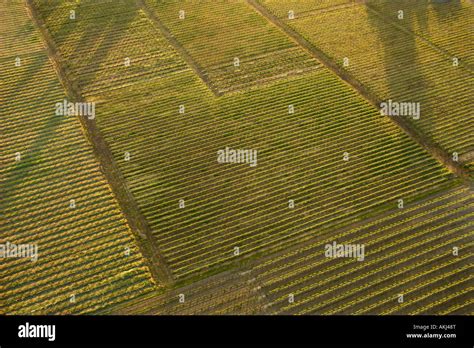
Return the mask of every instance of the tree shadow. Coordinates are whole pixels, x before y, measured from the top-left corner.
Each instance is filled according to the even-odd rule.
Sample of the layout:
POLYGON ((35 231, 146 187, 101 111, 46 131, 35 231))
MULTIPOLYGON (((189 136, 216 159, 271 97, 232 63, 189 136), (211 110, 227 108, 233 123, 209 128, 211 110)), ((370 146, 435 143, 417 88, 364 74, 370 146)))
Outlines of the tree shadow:
MULTIPOLYGON (((70 78, 74 79, 78 83, 79 89, 92 85, 99 77, 102 67, 110 53, 117 48, 117 46, 127 34, 127 28, 138 17, 138 7, 132 2, 125 4, 120 1, 96 5, 98 12, 102 11, 107 15, 89 19, 78 19, 83 21, 84 26, 81 38, 78 40, 73 51, 70 56, 71 61, 78 63, 82 60, 87 61, 86 65, 82 63, 70 66, 70 78), (116 11, 120 6, 126 6, 131 10, 120 12, 120 16, 113 13, 107 14, 106 9, 114 7, 116 11), (88 57, 83 57, 84 47, 93 54, 88 57)), ((59 30, 57 34, 63 37, 71 32, 67 26, 63 30, 59 30)), ((76 11, 80 17, 81 8, 79 7, 76 11)), ((73 26, 73 22, 68 25, 73 26)))
POLYGON ((68 79, 76 84, 80 89, 91 85, 98 79, 103 65, 110 53, 114 51, 119 43, 128 33, 128 27, 138 16, 139 9, 135 1, 119 1, 91 0, 76 2, 67 2, 59 0, 44 2, 38 2, 37 9, 47 27, 50 16, 56 16, 60 14, 65 17, 60 26, 51 28, 50 33, 58 51, 60 62, 65 68, 68 79), (70 20, 68 16, 71 10, 75 11, 76 18, 70 20), (67 61, 65 55, 67 49, 67 61), (70 45, 75 45, 71 49, 70 45))
MULTIPOLYGON (((423 110, 423 102, 426 101, 426 90, 429 89, 429 83, 425 79, 421 64, 418 56, 416 36, 402 31, 395 27, 391 21, 397 20, 397 10, 404 10, 404 17, 401 23, 405 28, 411 31, 415 31, 416 26, 427 29, 428 19, 427 13, 429 4, 428 0, 418 0, 416 5, 421 8, 414 15, 411 11, 408 16, 408 9, 413 6, 413 0, 398 0, 392 1, 368 0, 366 8, 369 24, 373 27, 383 50, 383 67, 385 74, 385 80, 388 92, 387 95, 378 95, 380 97, 399 102, 420 102, 422 112, 423 110), (385 20, 381 17, 394 18, 390 20, 385 20), (376 9, 377 13, 372 8, 372 3, 376 9)), ((409 117, 410 122, 416 127, 416 121, 409 117)))
POLYGON ((448 18, 452 19, 457 17, 460 15, 462 7, 461 0, 431 0, 433 10, 437 18, 440 22, 448 18))
MULTIPOLYGON (((111 2, 104 2, 101 6, 104 16, 96 16, 96 12, 92 11, 96 18, 92 19, 79 18, 82 3, 57 1, 35 2, 34 7, 47 26, 49 16, 55 14, 61 5, 67 5, 64 15, 68 15, 70 9, 75 9, 77 14, 76 21, 84 21, 85 27, 76 26, 77 22, 65 21, 51 33, 54 44, 58 46, 58 37, 63 42, 72 41, 71 35, 79 28, 82 30, 80 39, 74 49, 71 57, 78 60, 82 58, 82 51, 86 46, 93 51, 89 66, 77 69, 72 68, 69 72, 72 76, 80 79, 82 86, 95 80, 102 64, 108 54, 126 33, 127 26, 137 15, 137 11, 126 12, 119 16, 105 11, 108 7, 124 5, 121 1, 111 2), (93 71, 84 77, 80 77, 87 70, 93 71)), ((60 139, 56 132, 66 116, 55 115, 55 103, 63 100, 58 100, 51 104, 51 113, 44 116, 45 120, 42 127, 36 133, 32 142, 27 149, 21 151, 21 160, 13 164, 6 174, 2 184, 2 196, 6 197, 0 201, 2 211, 7 203, 6 195, 14 191, 17 185, 27 178, 29 171, 39 164, 46 149, 49 142, 54 138, 60 139)), ((45 52, 41 51, 32 56, 32 60, 24 69, 21 75, 12 79, 14 84, 5 94, 5 102, 17 100, 19 94, 27 94, 36 78, 40 78, 39 72, 47 65, 53 69, 45 52)), ((39 105, 45 100, 52 100, 47 97, 49 93, 57 94, 57 88, 63 89, 56 78, 47 84, 41 97, 27 101, 29 105, 39 105)), ((84 3, 93 6, 97 3, 91 1, 84 3)), ((18 112, 25 112, 21 105, 18 112)), ((64 63, 61 59, 60 64, 64 63)), ((61 55, 61 51, 57 52, 61 55)))
MULTIPOLYGON (((48 153, 43 153, 51 139, 57 137, 56 132, 58 128, 64 121, 64 116, 58 116, 54 114, 54 105, 51 105, 51 112, 44 122, 41 128, 37 130, 34 139, 27 149, 22 151, 16 151, 21 153, 21 160, 11 165, 6 174, 2 184, 3 188, 2 193, 3 198, 0 201, 0 210, 3 211, 8 201, 9 194, 15 191, 16 187, 24 181, 35 167, 40 163, 43 156, 48 156, 48 153)), ((56 91, 62 86, 56 81, 51 81, 47 87, 47 91, 56 91)), ((43 96, 29 101, 33 105, 37 105, 48 96, 43 96)), ((25 109, 16 111, 26 113, 35 117, 35 112, 31 113, 25 109)))

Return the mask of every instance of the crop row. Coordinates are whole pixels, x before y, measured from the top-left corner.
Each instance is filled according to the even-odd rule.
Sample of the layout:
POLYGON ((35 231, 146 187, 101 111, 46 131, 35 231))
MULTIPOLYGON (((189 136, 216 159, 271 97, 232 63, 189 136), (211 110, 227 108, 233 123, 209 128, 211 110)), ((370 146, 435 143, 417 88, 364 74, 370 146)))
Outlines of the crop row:
MULTIPOLYGON (((285 20, 287 24, 338 64, 342 70, 356 78, 370 91, 376 94, 379 99, 387 101, 420 103, 420 120, 413 119, 414 115, 398 116, 408 118, 413 125, 444 148, 450 154, 456 152, 460 155, 470 150, 474 124, 468 121, 472 111, 472 102, 471 93, 473 82, 472 71, 463 65, 455 65, 453 59, 457 58, 462 59, 462 53, 455 50, 442 52, 434 47, 423 37, 415 35, 422 19, 408 12, 403 20, 398 20, 394 12, 389 19, 387 13, 381 14, 363 5, 357 5, 330 11, 321 11, 309 16, 292 20, 285 20), (407 31, 400 29, 400 25, 411 30, 407 31)), ((433 31, 427 29, 434 20, 430 20, 423 30, 433 32, 446 32, 459 47, 469 47, 467 38, 469 16, 465 13, 460 17, 451 18, 449 22, 464 23, 459 27, 444 23, 433 31)), ((464 8, 472 5, 463 4, 464 8)))
POLYGON ((159 19, 188 53, 197 64, 204 74, 208 76, 212 85, 221 93, 238 90, 255 86, 284 77, 288 74, 300 74, 318 67, 319 62, 299 47, 247 4, 243 1, 227 2, 206 1, 205 4, 188 2, 158 2, 148 0, 147 3, 159 19), (208 42, 212 37, 212 45, 208 42))
POLYGON ((19 21, 14 25, 7 24, 6 36, 11 44, 2 48, 0 55, 2 90, 0 97, 6 104, 0 111, 4 133, 1 142, 3 154, 0 175, 3 179, 0 228, 2 232, 1 243, 25 244, 37 246, 37 259, 8 257, 0 262, 3 309, 7 314, 80 313, 95 311, 151 291, 155 285, 134 238, 102 173, 90 146, 84 137, 79 120, 76 116, 55 115, 55 104, 62 101, 66 96, 45 51, 37 46, 42 39, 28 16, 23 2, 10 1, 3 5, 0 17, 2 23, 10 23, 12 18, 19 21), (15 58, 19 55, 21 59, 17 65, 15 58))
MULTIPOLYGON (((398 293, 404 293, 407 301, 418 288, 405 286, 412 279, 431 279, 434 285, 437 279, 448 279, 451 273, 443 271, 441 265, 436 259, 446 260, 446 265, 467 265, 470 246, 468 242, 472 232, 473 205, 472 196, 468 189, 457 189, 450 192, 413 204, 388 215, 382 215, 354 228, 328 234, 289 252, 260 263, 255 268, 257 283, 260 284, 270 303, 268 309, 274 312, 290 313, 353 313, 357 311, 382 312, 378 307, 387 302, 394 311, 398 293), (360 262, 349 259, 333 259, 324 257, 324 245, 333 241, 340 243, 363 243, 365 247, 365 260, 360 262), (459 247, 459 256, 453 256, 453 245, 459 247), (293 294, 295 300, 293 304, 288 304, 288 294, 293 294), (439 272, 439 278, 427 276, 431 272, 439 272), (389 284, 391 291, 389 291, 385 284, 389 284), (413 274, 414 278, 409 278, 408 274, 413 274), (394 293, 394 288, 401 289, 394 293)), ((426 298, 432 294, 433 284, 423 288, 423 294, 418 299, 426 298)), ((454 267, 452 276, 461 280, 462 272, 454 267)), ((412 305, 414 300, 406 304, 412 305)))

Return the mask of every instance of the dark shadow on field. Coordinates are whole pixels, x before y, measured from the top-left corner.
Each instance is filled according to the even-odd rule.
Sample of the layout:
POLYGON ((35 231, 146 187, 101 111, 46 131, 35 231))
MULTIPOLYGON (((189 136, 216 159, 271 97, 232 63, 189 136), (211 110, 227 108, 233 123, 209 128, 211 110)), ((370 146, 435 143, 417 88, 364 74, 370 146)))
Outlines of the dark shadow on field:
MULTIPOLYGON (((378 96, 383 98, 398 102, 420 102, 421 116, 427 111, 425 92, 431 87, 425 79, 418 56, 416 36, 402 31, 395 27, 390 21, 397 21, 397 10, 404 10, 404 17, 402 25, 409 30, 415 31, 417 27, 426 30, 428 23, 428 13, 429 0, 417 0, 417 5, 418 9, 415 14, 409 11, 413 6, 413 0, 398 0, 392 1, 368 0, 366 8, 369 24, 374 28, 383 49, 385 77, 388 90, 388 96, 378 96), (375 12, 372 8, 376 8, 375 12)), ((402 116, 397 117, 404 117, 416 127, 416 121, 412 117, 402 116)))
MULTIPOLYGON (((42 52, 30 54, 24 54, 19 56, 21 60, 21 67, 15 67, 15 69, 21 69, 22 73, 19 75, 15 74, 15 78, 8 79, 8 90, 4 96, 6 103, 8 103, 15 100, 17 95, 22 94, 20 93, 28 92, 30 84, 32 80, 44 67, 45 64, 49 64, 48 57, 42 52)), ((13 56, 10 64, 14 65, 15 61, 13 56)))
MULTIPOLYGON (((35 167, 40 161, 42 156, 48 157, 48 152, 43 152, 51 138, 54 138, 57 130, 64 120, 66 116, 59 116, 55 115, 55 110, 54 105, 51 105, 51 112, 44 115, 44 120, 42 128, 37 131, 31 144, 27 150, 15 151, 11 154, 13 160, 14 153, 21 152, 21 160, 12 164, 6 173, 5 178, 2 184, 3 188, 0 190, 2 193, 2 198, 0 201, 0 211, 4 211, 8 199, 15 190, 17 186, 23 182, 28 176, 30 170, 35 169, 35 167)), ((58 81, 54 80, 47 85, 47 91, 54 91, 61 87, 58 81)), ((32 105, 38 105, 42 100, 41 96, 29 101, 32 105)), ((34 113, 26 112, 34 117, 36 116, 34 113)), ((25 113, 26 109, 21 111, 25 113)))
POLYGON ((443 21, 446 19, 452 19, 458 17, 461 13, 462 5, 460 0, 431 0, 432 7, 436 16, 439 21, 443 21))
MULTIPOLYGON (((13 68, 13 78, 8 79, 8 89, 3 91, 2 98, 7 106, 12 108, 7 111, 3 112, 4 117, 18 117, 17 113, 21 113, 21 117, 35 116, 35 110, 31 111, 28 107, 42 104, 44 107, 44 100, 48 100, 48 93, 56 93, 61 86, 57 80, 51 80, 45 85, 40 87, 41 92, 34 96, 30 94, 33 85, 40 81, 41 77, 40 72, 46 68, 53 69, 47 55, 44 51, 38 51, 32 50, 31 53, 25 53, 19 56, 21 59, 21 66, 13 68)), ((48 141, 55 133, 63 118, 55 116, 55 111, 54 104, 52 104, 50 113, 44 115, 44 123, 41 129, 37 131, 31 144, 28 149, 13 149, 13 153, 9 154, 12 161, 16 152, 21 152, 21 160, 10 164, 7 168, 1 189, 0 211, 3 211, 10 195, 23 180, 28 176, 29 172, 41 160, 41 153, 48 141)), ((19 29, 19 33, 28 35, 37 30, 32 22, 29 22, 19 29)), ((14 64, 14 57, 12 57, 11 61, 4 64, 14 64)), ((50 75, 55 77, 54 73, 50 75)))
MULTIPOLYGON (((457 21, 463 21, 463 16, 466 16, 466 13, 463 9, 462 5, 461 0, 431 0, 432 2, 431 8, 432 8, 435 17, 439 25, 442 26, 449 32, 451 24, 457 21)), ((464 55, 456 50, 451 51, 447 44, 441 43, 438 45, 443 49, 447 51, 452 55, 462 59, 464 55)), ((473 32, 473 28, 466 25, 463 29, 467 32, 473 32)), ((464 63, 468 65, 472 70, 474 67, 467 59, 464 63)), ((472 43, 466 42, 467 47, 472 47, 472 43)), ((474 1, 471 3, 474 4, 474 1)))
MULTIPOLYGON (((78 44, 76 45, 74 53, 72 55, 72 59, 81 59, 82 55, 81 51, 83 47, 94 48, 93 54, 88 62, 89 64, 80 68, 75 68, 73 73, 79 81, 79 87, 87 86, 95 81, 102 64, 106 60, 108 55, 122 39, 126 34, 126 30, 131 22, 132 23, 138 15, 138 11, 135 7, 135 11, 121 13, 119 16, 112 14, 100 18, 100 28, 95 21, 88 23, 78 44)), ((118 2, 118 6, 121 6, 121 2, 118 2)), ((113 3, 108 6, 113 6, 113 3)))
POLYGON ((68 41, 75 42, 66 62, 62 57, 61 62, 65 66, 68 78, 80 87, 86 86, 94 82, 102 65, 108 56, 127 33, 127 29, 138 15, 138 8, 135 1, 117 1, 92 0, 77 2, 65 2, 60 0, 49 2, 39 2, 37 9, 47 27, 49 16, 62 5, 67 4, 63 13, 68 16, 70 10, 75 10, 76 19, 63 21, 61 27, 49 30, 61 59, 61 47, 57 46, 59 38, 62 45, 68 45, 68 41), (79 40, 72 35, 80 34, 79 40), (115 10, 120 11, 119 15, 115 14, 115 10), (88 52, 87 58, 83 52, 88 52))
MULTIPOLYGON (((456 20, 457 16, 461 13, 462 5, 460 0, 419 0, 415 1, 409 0, 367 0, 366 6, 369 22, 376 32, 384 51, 384 66, 389 94, 383 97, 398 101, 420 102, 420 121, 413 120, 410 116, 407 120, 414 127, 430 138, 437 126, 436 121, 442 119, 438 116, 433 118, 434 114, 443 114, 448 115, 449 111, 444 102, 450 98, 446 91, 436 83, 436 79, 426 76, 434 73, 443 66, 443 56, 435 61, 427 61, 427 57, 418 56, 418 51, 423 43, 425 51, 429 51, 429 44, 420 39, 416 40, 416 36, 412 33, 421 33, 424 37, 430 33, 428 18, 430 10, 435 13, 435 19, 449 30, 449 23, 456 20), (397 10, 405 10, 405 18, 398 23, 397 10), (396 29, 394 25, 399 25, 411 32, 407 34, 401 30, 396 29), (419 125, 423 121, 423 130, 419 125)), ((449 66, 448 59, 445 66, 449 66)), ((430 41, 428 36, 424 38, 430 41)))
MULTIPOLYGON (((125 30, 117 31, 117 27, 124 28, 136 17, 138 11, 132 11, 126 15, 117 16, 108 15, 90 20, 90 25, 86 25, 78 44, 74 49, 73 58, 78 59, 82 58, 81 48, 96 48, 90 61, 94 63, 94 72, 81 80, 82 74, 81 69, 71 71, 73 75, 83 83, 87 83, 95 79, 97 71, 109 52, 125 33, 125 30), (95 28, 95 30, 88 30, 88 28, 95 28)), ((18 184, 28 176, 28 172, 40 162, 42 156, 47 156, 47 143, 56 136, 56 131, 66 116, 55 116, 55 103, 63 100, 54 101, 51 105, 51 112, 43 115, 45 120, 40 130, 37 131, 29 148, 21 150, 21 161, 13 163, 5 175, 5 179, 2 184, 2 197, 6 197, 9 192, 13 192, 18 184)), ((28 60, 22 60, 22 73, 13 79, 13 84, 4 95, 6 103, 15 103, 19 96, 28 92, 38 77, 38 73, 47 65, 53 69, 46 52, 40 52, 29 56, 28 60)), ((81 4, 63 1, 31 2, 47 26, 47 18, 63 5, 73 6, 76 11, 76 20, 79 20, 81 4)), ((57 91, 61 86, 56 78, 43 87, 43 94, 39 97, 28 100, 28 105, 38 105, 52 98, 48 98, 48 93, 57 91)), ((53 42, 59 36, 66 42, 76 28, 76 24, 65 20, 61 27, 54 30, 53 42)), ((124 5, 121 1, 103 3, 102 8, 124 5)), ((31 112, 24 109, 20 111, 35 116, 38 110, 33 108, 31 112)), ((7 199, 3 198, 0 203, 0 210, 4 210, 7 199)), ((29 30, 37 30, 32 25, 29 30)), ((64 14, 69 13, 69 9, 64 14)))

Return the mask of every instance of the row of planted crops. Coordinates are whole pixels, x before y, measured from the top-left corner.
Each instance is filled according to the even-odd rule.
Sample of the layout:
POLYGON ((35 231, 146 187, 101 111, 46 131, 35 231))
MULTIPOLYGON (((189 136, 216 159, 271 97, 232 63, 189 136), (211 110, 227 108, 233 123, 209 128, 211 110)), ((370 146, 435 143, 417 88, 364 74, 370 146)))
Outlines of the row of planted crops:
POLYGON ((358 225, 321 236, 258 264, 252 269, 256 276, 256 283, 260 284, 268 302, 266 310, 272 313, 291 314, 433 314, 466 313, 472 302, 469 297, 472 264, 469 258, 473 247, 472 240, 474 205, 473 194, 466 188, 456 188, 382 215, 358 225), (360 262, 353 258, 325 258, 325 245, 335 240, 339 243, 365 244, 365 259, 360 262))
POLYGON ((78 119, 74 116, 55 115, 55 104, 67 97, 41 42, 40 35, 29 16, 24 1, 10 1, 3 4, 0 13, 2 36, 9 40, 0 52, 0 79, 2 85, 0 98, 4 103, 0 111, 2 122, 2 165, 0 169, 2 197, 1 201, 0 238, 1 245, 31 245, 29 257, 19 257, 15 253, 0 260, 1 312, 11 314, 86 313, 107 307, 150 291, 155 285, 128 226, 92 151, 92 146, 87 142, 78 119))
MULTIPOLYGON (((97 123, 133 196, 152 231, 154 239, 175 279, 184 279, 210 270, 214 272, 227 263, 283 251, 299 243, 321 237, 334 239, 335 232, 354 223, 396 209, 400 198, 407 204, 454 185, 451 175, 387 118, 318 62, 310 57, 244 2, 212 3, 199 7, 191 3, 145 1, 145 5, 130 4, 122 7, 115 3, 94 7, 89 2, 69 3, 64 7, 38 2, 37 7, 44 19, 71 80, 77 82, 84 96, 97 102, 97 123), (220 92, 239 90, 216 98, 207 85, 183 61, 159 25, 164 26, 220 92), (226 148, 257 150, 258 162, 254 168, 245 163, 219 164, 216 151, 226 148), (67 6, 74 7, 76 19, 69 19, 67 6), (128 65, 123 63, 126 57, 133 57, 128 65)), ((374 252, 374 258, 356 265, 337 261, 331 262, 332 281, 345 274, 347 290, 331 297, 337 284, 326 284, 320 268, 312 270, 316 278, 295 278, 295 303, 288 304, 288 289, 269 291, 270 311, 311 312, 356 310, 350 297, 356 296, 363 277, 383 277, 391 266, 399 273, 405 262, 412 271, 406 283, 374 283, 374 291, 357 311, 391 311, 391 297, 384 294, 403 287, 423 300, 419 280, 433 271, 432 264, 439 257, 441 271, 429 278, 441 293, 436 277, 447 277, 457 265, 465 266, 464 253, 455 259, 448 256, 450 243, 465 243, 470 226, 462 224, 471 213, 456 205, 451 212, 442 211, 439 220, 413 220, 415 233, 411 233, 412 216, 403 210, 404 226, 374 225, 362 235, 374 252), (328 292, 319 309, 312 301, 328 292), (423 250, 419 257, 410 248, 423 250), (300 300, 301 294, 308 294, 307 300, 300 300)), ((303 264, 309 271, 328 260, 303 264)), ((340 12, 358 6, 341 2, 340 12)), ((463 278, 454 287, 464 288, 463 278)), ((464 104, 456 103, 447 106, 462 108, 464 104)), ((399 216, 390 216, 394 224, 399 216)))
POLYGON ((296 9, 292 20, 283 15, 285 9, 299 6, 286 2, 260 1, 285 23, 340 66, 341 70, 353 76, 381 100, 420 103, 420 118, 416 120, 409 116, 404 116, 427 137, 442 147, 454 161, 460 162, 468 167, 472 167, 472 137, 474 130, 472 119, 472 91, 474 84, 474 72, 470 53, 474 48, 472 37, 473 15, 473 2, 465 1, 436 4, 425 1, 416 2, 399 0, 395 1, 368 1, 364 3, 350 2, 344 6, 308 11, 296 9))

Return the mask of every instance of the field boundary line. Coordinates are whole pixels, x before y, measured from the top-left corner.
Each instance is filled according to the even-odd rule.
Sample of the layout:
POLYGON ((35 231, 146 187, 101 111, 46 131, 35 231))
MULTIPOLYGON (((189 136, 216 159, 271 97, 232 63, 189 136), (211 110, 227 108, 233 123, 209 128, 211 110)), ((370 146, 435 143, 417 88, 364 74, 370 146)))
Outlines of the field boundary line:
MULTIPOLYGON (((135 236, 135 240, 145 261, 149 268, 154 279, 158 286, 167 284, 174 281, 169 269, 158 247, 154 242, 152 232, 145 219, 141 213, 133 196, 126 186, 126 182, 123 177, 115 161, 108 145, 102 136, 94 120, 90 120, 86 117, 78 116, 84 135, 91 146, 98 162, 100 168, 115 199, 118 203, 121 211, 123 215, 126 219, 129 227, 135 236)), ((60 55, 57 51, 55 44, 35 6, 30 0, 26 0, 26 9, 34 24, 39 30, 43 45, 67 96, 74 102, 81 102, 85 101, 80 92, 78 87, 71 83, 67 77, 65 69, 62 66, 59 59, 60 55)))
MULTIPOLYGON (((307 40, 300 34, 283 22, 266 8, 256 0, 246 0, 249 5, 254 8, 257 12, 282 31, 322 63, 353 89, 354 89, 364 98, 377 109, 382 101, 373 93, 354 77, 340 69, 325 53, 307 40)), ((423 147, 427 152, 446 168, 457 176, 463 181, 465 185, 470 186, 473 184, 470 180, 469 171, 460 164, 453 161, 447 152, 440 146, 427 137, 424 133, 414 127, 408 120, 394 116, 387 116, 417 143, 423 147)))
POLYGON ((213 87, 211 83, 209 78, 204 74, 203 70, 190 54, 188 52, 171 33, 168 28, 164 25, 151 8, 142 0, 137 0, 137 3, 140 9, 142 9, 148 18, 161 32, 174 48, 180 55, 188 65, 201 80, 206 84, 209 89, 214 95, 218 97, 222 95, 220 91, 213 87))

